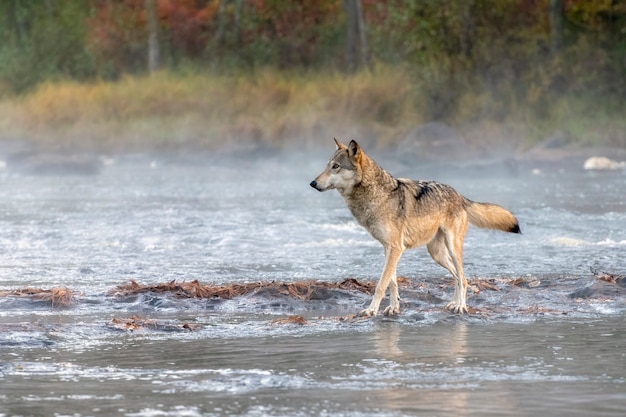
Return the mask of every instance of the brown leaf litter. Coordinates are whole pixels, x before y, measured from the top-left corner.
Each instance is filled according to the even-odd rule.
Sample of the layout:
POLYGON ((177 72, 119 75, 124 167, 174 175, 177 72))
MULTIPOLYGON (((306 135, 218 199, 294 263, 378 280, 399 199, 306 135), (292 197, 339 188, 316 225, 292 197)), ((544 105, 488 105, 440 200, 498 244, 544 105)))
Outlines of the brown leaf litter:
POLYGON ((308 324, 308 322, 305 318, 300 315, 292 315, 285 318, 278 319, 271 321, 272 326, 273 325, 277 324, 281 325, 290 324, 304 325, 308 324))
POLYGON ((597 280, 604 281, 613 284, 619 284, 623 281, 622 280, 626 279, 626 275, 618 275, 605 272, 601 272, 595 269, 591 268, 591 271, 594 276, 597 280))
POLYGON ((500 291, 500 288, 495 284, 493 280, 473 279, 468 281, 469 288, 475 293, 478 294, 482 291, 485 290, 500 291))
POLYGON ((509 284, 517 287, 524 288, 533 288, 537 287, 542 284, 541 283, 536 277, 531 276, 529 277, 522 277, 514 279, 509 280, 509 284))
POLYGON ((111 321, 107 323, 107 327, 117 330, 128 331, 139 331, 144 329, 173 332, 194 331, 198 330, 202 327, 197 324, 187 323, 181 324, 163 323, 153 319, 149 319, 138 316, 133 316, 129 318, 120 318, 114 317, 111 321))
POLYGON ((46 289, 28 287, 20 289, 4 291, 0 291, 0 297, 8 297, 29 298, 36 301, 51 302, 52 307, 66 307, 72 305, 75 301, 74 291, 70 289, 57 287, 56 288, 46 289))
POLYGON ((169 293, 180 298, 216 298, 229 299, 254 293, 262 290, 271 294, 289 296, 301 300, 325 299, 330 297, 328 290, 338 289, 349 291, 357 291, 371 295, 374 291, 376 283, 372 282, 361 282, 353 278, 349 278, 339 283, 319 281, 308 281, 289 283, 283 283, 272 281, 267 281, 239 284, 235 283, 224 285, 201 285, 198 280, 187 282, 172 281, 168 283, 149 285, 140 284, 133 280, 128 284, 118 286, 108 293, 112 296, 129 296, 144 293, 169 293))

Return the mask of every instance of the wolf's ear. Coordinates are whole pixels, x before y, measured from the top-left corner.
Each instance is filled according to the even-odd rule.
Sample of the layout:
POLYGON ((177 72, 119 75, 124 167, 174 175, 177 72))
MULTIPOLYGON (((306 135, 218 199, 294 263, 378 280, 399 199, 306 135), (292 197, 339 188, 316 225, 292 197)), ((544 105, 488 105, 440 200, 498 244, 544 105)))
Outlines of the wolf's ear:
POLYGON ((361 149, 357 142, 355 140, 351 140, 348 146, 348 154, 349 156, 355 158, 353 159, 357 159, 359 158, 361 153, 361 149))
POLYGON ((347 147, 336 139, 335 137, 334 139, 336 146, 336 150, 345 149, 347 149, 347 147))

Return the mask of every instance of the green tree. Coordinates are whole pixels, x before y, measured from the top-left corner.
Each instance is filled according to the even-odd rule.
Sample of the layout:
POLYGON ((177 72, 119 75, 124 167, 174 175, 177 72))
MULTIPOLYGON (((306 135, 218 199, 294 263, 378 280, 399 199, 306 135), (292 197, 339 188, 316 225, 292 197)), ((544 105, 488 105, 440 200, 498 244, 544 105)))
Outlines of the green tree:
POLYGON ((81 80, 88 78, 95 73, 94 63, 84 44, 86 30, 84 23, 86 19, 93 12, 92 2, 67 0, 49 1, 31 1, 5 0, 0 3, 0 31, 3 35, 3 41, 0 45, 0 78, 18 92, 45 80, 59 78, 69 78, 81 80))

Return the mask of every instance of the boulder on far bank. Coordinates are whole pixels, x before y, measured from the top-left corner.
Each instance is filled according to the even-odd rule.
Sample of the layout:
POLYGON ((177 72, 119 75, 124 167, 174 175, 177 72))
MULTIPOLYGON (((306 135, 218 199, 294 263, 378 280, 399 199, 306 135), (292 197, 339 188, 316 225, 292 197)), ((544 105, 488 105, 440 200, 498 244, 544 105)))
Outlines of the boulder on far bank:
POLYGON ((586 159, 583 166, 584 170, 604 170, 602 171, 618 170, 626 168, 626 161, 619 162, 606 157, 598 156, 593 156, 586 159))

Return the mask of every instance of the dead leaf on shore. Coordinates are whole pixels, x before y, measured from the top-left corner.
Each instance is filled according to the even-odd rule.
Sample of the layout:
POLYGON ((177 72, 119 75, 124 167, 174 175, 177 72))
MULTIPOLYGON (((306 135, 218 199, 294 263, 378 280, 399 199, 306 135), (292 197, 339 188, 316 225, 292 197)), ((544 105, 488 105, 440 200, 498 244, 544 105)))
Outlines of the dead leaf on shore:
POLYGON ((598 280, 604 281, 613 284, 617 284, 619 283, 626 278, 626 275, 623 275, 613 274, 605 272, 601 272, 592 268, 591 271, 595 278, 598 280))
POLYGON ((134 317, 124 319, 115 317, 106 325, 119 330, 130 331, 136 331, 148 327, 156 328, 156 320, 147 319, 136 316, 132 316, 134 317))
POLYGON ((474 293, 478 294, 482 291, 485 290, 500 291, 500 288, 495 284, 493 280, 477 279, 473 279, 468 281, 469 287, 472 289, 474 293))
POLYGON ((541 281, 536 278, 537 277, 522 277, 514 279, 509 280, 508 283, 513 286, 524 288, 533 288, 537 287, 541 285, 541 281))
POLYGON ((75 301, 74 291, 70 289, 57 287, 58 288, 46 289, 28 287, 20 289, 5 291, 0 291, 0 297, 8 297, 29 298, 36 301, 51 302, 52 307, 66 307, 72 305, 75 301))
POLYGON ((201 326, 197 324, 186 323, 182 324, 162 323, 154 319, 149 319, 138 316, 133 316, 129 318, 120 318, 114 317, 111 321, 107 323, 107 327, 117 330, 128 331, 137 331, 145 329, 169 332, 198 331, 201 327, 201 326))
POLYGON ((235 297, 242 296, 257 292, 262 289, 270 295, 283 295, 302 300, 323 299, 330 298, 333 294, 323 291, 337 289, 351 291, 356 291, 372 295, 376 284, 372 282, 361 282, 353 278, 349 278, 339 283, 319 281, 305 281, 290 283, 281 283, 273 281, 257 282, 240 284, 236 283, 216 286, 200 284, 197 280, 189 282, 180 282, 174 281, 153 285, 142 285, 133 280, 128 284, 120 285, 110 291, 108 295, 119 296, 129 296, 144 293, 169 293, 180 298, 214 298, 231 299, 235 297))
POLYGON ((274 320, 269 323, 273 325, 278 324, 278 325, 291 324, 304 325, 308 324, 308 322, 305 318, 300 315, 291 315, 291 316, 284 318, 274 320))

